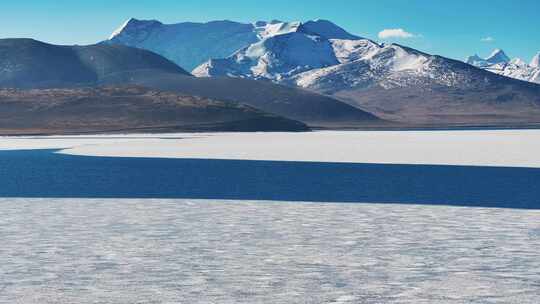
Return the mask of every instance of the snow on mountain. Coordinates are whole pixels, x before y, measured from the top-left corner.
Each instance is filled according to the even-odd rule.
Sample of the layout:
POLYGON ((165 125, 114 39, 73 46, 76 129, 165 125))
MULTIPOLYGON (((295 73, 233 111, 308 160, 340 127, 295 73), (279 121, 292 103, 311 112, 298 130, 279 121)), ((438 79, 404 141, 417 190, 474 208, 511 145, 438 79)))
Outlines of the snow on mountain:
POLYGON ((513 59, 508 63, 519 66, 525 66, 528 64, 525 61, 519 58, 515 58, 513 59))
POLYGON ((470 56, 466 59, 466 63, 478 67, 483 67, 488 66, 491 64, 485 59, 480 57, 476 54, 472 56, 470 56))
POLYGON ((143 41, 148 38, 151 33, 162 26, 164 25, 156 20, 141 21, 134 18, 131 18, 121 25, 122 26, 114 31, 109 38, 110 40, 115 39, 127 42, 143 41))
POLYGON ((117 36, 119 40, 120 39, 128 40, 129 37, 132 40, 144 40, 149 34, 152 30, 159 27, 163 25, 162 23, 156 20, 141 21, 134 18, 131 18, 125 22, 117 29, 112 33, 109 39, 115 39, 117 36))
POLYGON ((528 65, 522 60, 519 59, 512 62, 508 63, 495 64, 484 68, 485 70, 501 75, 525 81, 534 82, 538 82, 535 76, 540 69, 532 67, 528 65))
POLYGON ((103 43, 118 44, 150 50, 165 57, 186 69, 190 70, 211 58, 227 57, 239 49, 261 40, 260 35, 267 28, 275 25, 270 24, 263 26, 256 26, 252 24, 245 24, 229 21, 214 21, 206 23, 197 23, 187 22, 175 24, 164 24, 158 21, 130 19, 111 35, 110 39, 103 43))
POLYGON ((467 63, 494 73, 508 77, 530 82, 540 83, 540 80, 538 76, 540 71, 540 53, 533 58, 530 64, 528 64, 523 60, 519 58, 515 58, 511 60, 509 58, 501 49, 495 49, 490 56, 484 59, 477 56, 471 56, 467 59, 467 63))
POLYGON ((372 57, 378 52, 380 48, 379 44, 367 39, 351 40, 331 39, 332 46, 336 57, 340 63, 345 63, 354 61, 363 58, 367 58, 372 57))
MULTIPOLYGON (((240 50, 226 58, 211 59, 193 70, 192 74, 199 77, 210 77, 223 76, 269 80, 283 84, 292 85, 314 90, 326 94, 332 94, 341 90, 377 86, 387 89, 410 86, 433 85, 467 87, 469 75, 465 72, 458 73, 440 57, 430 55, 396 44, 381 44, 349 34, 330 22, 319 20, 290 26, 290 24, 275 22, 271 28, 265 22, 258 25, 265 28, 267 34, 261 36, 262 40, 240 50)), ((510 60, 503 50, 497 48, 486 58, 481 58, 477 55, 468 58, 468 63, 497 74, 522 80, 533 81, 538 79, 537 69, 529 66, 523 61, 518 59, 510 60)))
POLYGON ((110 35, 109 40, 112 39, 116 38, 115 37, 120 35, 126 28, 131 21, 132 23, 133 18, 131 18, 124 22, 118 29, 114 30, 112 34, 110 35))
MULTIPOLYGON (((362 42, 367 46, 364 55, 356 57, 349 61, 343 61, 341 64, 320 69, 312 70, 296 75, 288 81, 294 85, 328 94, 332 94, 344 90, 363 88, 368 88, 376 86, 386 89, 422 85, 426 82, 445 86, 463 85, 467 81, 463 81, 463 76, 457 75, 436 65, 435 57, 397 44, 378 45, 370 41, 358 41, 359 45, 362 42)), ((339 41, 340 45, 345 42, 339 41)))
POLYGON ((510 58, 506 55, 504 51, 500 49, 495 49, 491 54, 490 56, 489 56, 485 59, 488 63, 493 64, 506 63, 510 61, 510 58))
POLYGON ((254 29, 258 36, 260 40, 270 37, 274 36, 293 32, 297 31, 301 24, 300 22, 285 22, 274 20, 270 22, 260 21, 254 23, 255 28, 254 29))
POLYGON ((538 83, 540 84, 540 69, 538 69, 533 75, 530 80, 531 82, 538 83))
POLYGON ((105 43, 125 45, 149 50, 157 53, 169 59, 186 69, 191 70, 212 58, 225 58, 237 52, 265 39, 280 35, 300 32, 307 35, 324 37, 326 39, 336 38, 357 39, 359 38, 347 32, 329 21, 319 20, 304 22, 285 22, 274 20, 269 22, 259 21, 252 24, 247 24, 229 21, 214 21, 206 23, 196 23, 188 22, 173 24, 166 24, 153 20, 138 20, 132 18, 124 23, 119 29, 115 30, 105 43))
POLYGON ((279 81, 283 79, 308 70, 334 65, 339 63, 334 53, 331 42, 318 36, 312 36, 297 32, 269 37, 257 43, 251 45, 239 51, 226 59, 211 60, 204 64, 193 70, 193 75, 201 77, 218 76, 228 76, 259 79, 262 78, 279 81))
POLYGON ((382 44, 350 34, 329 21, 316 20, 305 22, 258 21, 252 24, 245 24, 228 21, 166 25, 149 21, 130 21, 117 32, 108 43, 122 43, 152 50, 186 67, 202 63, 192 70, 193 75, 201 77, 226 76, 270 81, 281 84, 298 87, 328 95, 386 119, 410 123, 427 123, 486 124, 540 122, 540 86, 514 80, 503 76, 507 76, 538 81, 539 73, 532 67, 519 60, 512 60, 501 50, 496 50, 486 59, 475 56, 469 57, 468 64, 439 56, 431 55, 397 44, 382 44), (469 65, 473 64, 483 69, 469 65))
POLYGON ((530 66, 536 68, 540 68, 540 52, 538 52, 533 58, 531 61, 530 66))
MULTIPOLYGON (((462 62, 421 52, 417 50, 396 44, 382 44, 358 37, 342 36, 339 31, 326 26, 322 29, 317 26, 301 24, 294 32, 269 36, 240 50, 231 56, 219 59, 212 59, 192 71, 193 75, 201 77, 225 76, 269 80, 280 84, 299 87, 337 98, 354 106, 371 112, 383 118, 408 123, 453 123, 462 124, 523 123, 529 121, 538 121, 540 116, 540 87, 496 75, 462 62)), ((495 50, 486 60, 476 56, 469 57, 469 62, 478 64, 484 68, 497 66, 505 69, 509 66, 524 67, 529 65, 519 60, 510 60, 503 50, 495 50)), ((519 77, 538 77, 538 73, 519 77)), ((516 77, 517 70, 508 75, 516 77)))
POLYGON ((396 44, 379 44, 373 41, 354 36, 356 40, 342 39, 328 39, 320 35, 315 35, 314 31, 304 32, 301 27, 297 32, 270 37, 241 50, 228 58, 222 59, 213 59, 193 70, 192 74, 199 77, 208 77, 223 76, 271 80, 275 82, 302 87, 327 94, 331 94, 346 89, 378 85, 385 88, 413 85, 416 79, 427 78, 442 85, 452 85, 454 80, 451 75, 446 75, 442 73, 434 74, 430 69, 429 65, 433 56, 396 44))
POLYGON ((308 34, 320 36, 327 39, 342 39, 353 40, 362 39, 359 37, 351 34, 346 31, 340 27, 329 21, 325 20, 318 19, 316 20, 308 21, 302 24, 301 25, 299 31, 308 34))

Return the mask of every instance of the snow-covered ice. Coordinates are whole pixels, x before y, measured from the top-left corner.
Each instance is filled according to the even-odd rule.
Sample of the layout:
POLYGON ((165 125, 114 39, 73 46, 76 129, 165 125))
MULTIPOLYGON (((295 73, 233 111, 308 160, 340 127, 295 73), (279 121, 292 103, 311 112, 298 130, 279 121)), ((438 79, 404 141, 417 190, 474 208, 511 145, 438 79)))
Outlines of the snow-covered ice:
POLYGON ((540 213, 536 211, 428 206, 348 204, 288 203, 222 201, 167 200, 0 199, 3 214, 0 218, 0 275, 0 303, 304 303, 537 303, 540 295, 540 213))
MULTIPOLYGON (((319 303, 536 303, 540 293, 540 211, 534 210, 419 205, 280 202, 241 200, 150 199, 12 198, 0 198, 1 213, 0 220, 0 303, 319 303)), ((0 150, 41 149, 63 149, 59 153, 94 156, 277 160, 338 162, 458 164, 466 165, 540 167, 540 130, 421 131, 274 133, 241 133, 8 137, 0 138, 0 150)))
POLYGON ((39 149, 64 149, 60 153, 92 156, 149 157, 212 159, 227 159, 330 162, 400 164, 465 165, 484 166, 525 167, 540 168, 540 130, 479 130, 475 131, 332 131, 301 133, 229 133, 126 135, 78 136, 26 137, 0 138, 0 150, 39 149))

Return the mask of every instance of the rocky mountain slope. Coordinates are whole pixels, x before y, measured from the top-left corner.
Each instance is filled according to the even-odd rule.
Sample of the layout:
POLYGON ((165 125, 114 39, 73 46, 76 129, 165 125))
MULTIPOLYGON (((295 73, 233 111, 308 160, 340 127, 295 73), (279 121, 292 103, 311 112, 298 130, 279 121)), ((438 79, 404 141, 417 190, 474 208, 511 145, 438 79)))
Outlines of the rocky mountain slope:
POLYGON ((248 79, 225 77, 199 78, 170 73, 153 73, 151 78, 144 70, 132 73, 116 74, 105 80, 104 84, 110 85, 127 84, 134 84, 185 94, 243 103, 264 111, 292 119, 301 121, 313 127, 320 128, 335 128, 386 127, 390 123, 380 119, 374 115, 336 99, 299 88, 280 85, 267 81, 259 81, 248 79))
MULTIPOLYGON (((384 118, 406 123, 429 124, 463 124, 467 125, 504 124, 527 124, 540 122, 540 86, 521 82, 485 71, 455 60, 425 53, 397 44, 382 44, 366 39, 340 39, 304 32, 301 27, 295 32, 271 36, 245 47, 227 58, 212 59, 193 70, 193 74, 200 77, 220 77, 224 76, 267 80, 282 84, 299 87, 334 97, 384 118)), ((508 57, 502 52, 496 52, 486 60, 490 64, 505 62, 508 57)))
POLYGON ((377 45, 363 40, 360 47, 354 49, 353 54, 362 53, 351 61, 347 60, 337 65, 300 73, 287 80, 291 84, 333 96, 388 119, 411 123, 483 125, 490 124, 524 124, 540 122, 540 86, 518 81, 478 69, 464 63, 446 58, 427 54, 398 45, 377 45))
POLYGON ((356 127, 382 123, 377 117, 332 98, 295 88, 286 87, 269 82, 235 79, 207 79, 195 78, 172 62, 150 51, 123 46, 102 44, 87 46, 58 46, 27 39, 0 39, 0 88, 68 88, 105 86, 140 85, 158 90, 231 102, 243 103, 271 114, 301 121, 317 127, 356 127))
MULTIPOLYGON (((483 70, 458 61, 426 53, 396 44, 382 44, 353 35, 329 21, 317 20, 305 22, 259 22, 243 25, 242 33, 250 32, 250 39, 240 40, 233 37, 236 44, 218 56, 211 56, 216 53, 205 46, 198 60, 206 56, 208 60, 192 70, 192 74, 201 77, 219 78, 223 77, 262 80, 309 90, 348 103, 356 108, 368 111, 386 119, 409 124, 448 125, 497 125, 534 124, 540 122, 539 107, 540 86, 521 82, 504 76, 533 81, 539 76, 534 69, 534 59, 530 69, 522 69, 520 61, 511 62, 503 51, 498 50, 485 59, 475 56, 470 61, 484 68, 490 65, 491 69, 483 70)), ((165 56, 171 55, 159 47, 166 43, 168 51, 189 49, 191 45, 205 45, 211 41, 218 46, 230 40, 213 33, 212 22, 205 24, 194 24, 194 28, 204 28, 204 33, 199 37, 185 36, 181 39, 172 39, 177 35, 161 36, 164 28, 177 33, 186 31, 188 23, 173 25, 153 25, 151 30, 137 30, 137 23, 151 25, 151 21, 131 21, 113 36, 109 43, 123 43, 121 37, 128 39, 141 36, 134 45, 153 50, 165 56)))
POLYGON ((16 89, 0 89, 0 135, 12 134, 60 134, 94 132, 169 132, 192 131, 305 131, 309 128, 302 123, 262 112, 246 105, 153 90, 135 86, 116 87, 24 90, 16 89))

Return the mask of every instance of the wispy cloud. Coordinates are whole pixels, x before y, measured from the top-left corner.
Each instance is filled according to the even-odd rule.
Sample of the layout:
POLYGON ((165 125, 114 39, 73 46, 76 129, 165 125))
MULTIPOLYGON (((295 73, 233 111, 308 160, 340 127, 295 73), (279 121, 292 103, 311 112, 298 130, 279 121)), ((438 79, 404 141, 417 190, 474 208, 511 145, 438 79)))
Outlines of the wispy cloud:
POLYGON ((399 38, 404 39, 417 37, 421 37, 421 35, 414 34, 407 31, 401 28, 396 28, 398 29, 385 29, 379 32, 378 36, 380 39, 399 38))
POLYGON ((489 42, 487 43, 491 42, 494 42, 495 40, 493 37, 489 36, 487 37, 485 37, 480 40, 480 41, 485 42, 489 42))

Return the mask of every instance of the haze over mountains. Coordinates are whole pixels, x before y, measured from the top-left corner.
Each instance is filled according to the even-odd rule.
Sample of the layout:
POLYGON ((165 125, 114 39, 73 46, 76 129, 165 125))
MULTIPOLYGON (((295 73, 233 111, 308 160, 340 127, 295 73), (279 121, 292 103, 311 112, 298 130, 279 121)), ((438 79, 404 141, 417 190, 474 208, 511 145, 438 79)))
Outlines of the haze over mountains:
MULTIPOLYGON (((126 40, 133 46, 146 47, 167 57, 167 52, 160 52, 165 43, 168 51, 177 50, 181 52, 193 44, 200 47, 209 59, 191 72, 198 77, 228 77, 261 80, 302 88, 336 98, 351 105, 390 120, 413 124, 479 124, 524 124, 540 122, 540 86, 500 76, 458 61, 424 53, 398 44, 382 44, 353 35, 329 21, 318 20, 305 22, 257 22, 253 24, 243 24, 226 21, 227 26, 240 28, 251 38, 242 40, 236 36, 223 40, 213 40, 213 22, 202 24, 182 23, 174 25, 165 25, 151 21, 131 20, 106 43, 121 43, 126 40), (243 47, 226 56, 211 51, 218 44, 230 45, 232 39, 236 45, 244 43, 243 47), (185 39, 186 32, 193 33, 193 28, 201 30, 185 39), (204 47, 207 42, 213 47, 204 47)), ((492 61, 505 61, 503 54, 494 54, 492 61)), ((196 61, 190 61, 185 67, 191 67, 196 61)), ((175 61, 181 65, 183 61, 175 61)))

